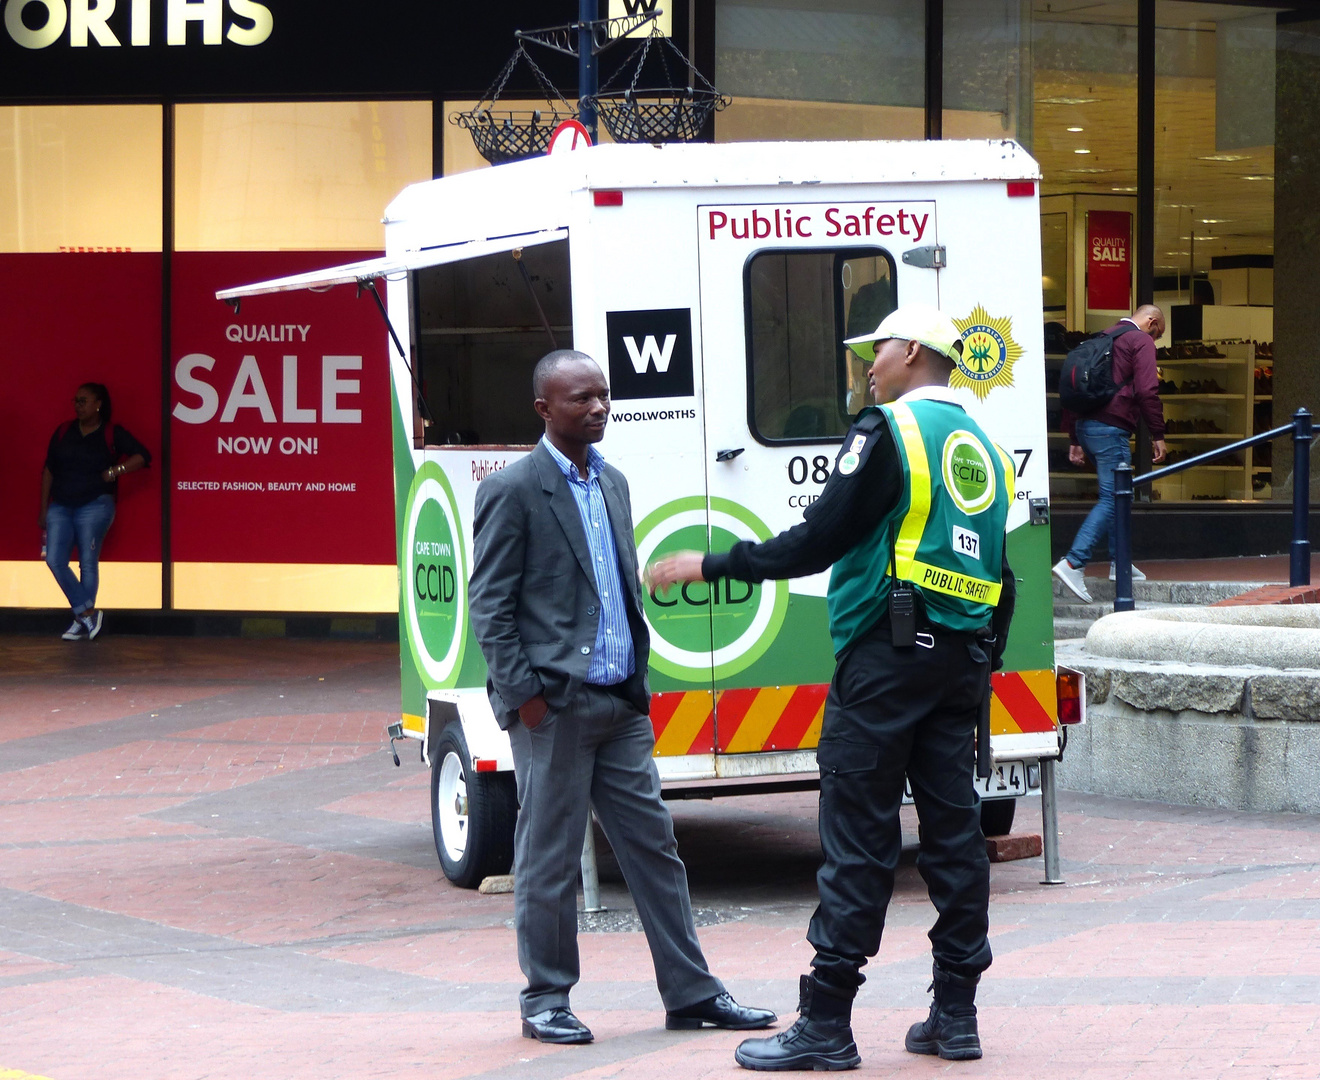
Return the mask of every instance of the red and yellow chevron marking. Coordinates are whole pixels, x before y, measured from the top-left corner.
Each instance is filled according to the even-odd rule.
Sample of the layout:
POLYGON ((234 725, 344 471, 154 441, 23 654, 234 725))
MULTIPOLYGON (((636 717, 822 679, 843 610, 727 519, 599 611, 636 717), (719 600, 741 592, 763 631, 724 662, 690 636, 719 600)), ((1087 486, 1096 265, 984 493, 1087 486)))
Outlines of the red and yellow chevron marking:
POLYGON ((709 691, 666 692, 653 695, 651 713, 656 740, 656 756, 786 750, 814 747, 818 742, 828 684, 727 689, 714 694, 709 691))
POLYGON ((1057 695, 1054 671, 1050 669, 995 673, 992 677, 991 736, 1052 731, 1057 727, 1057 695))
MULTIPOLYGON (((706 690, 656 693, 652 698, 651 717, 655 734, 655 756, 813 749, 819 741, 828 684, 805 685, 727 689, 716 693, 706 690)), ((1053 731, 1057 716, 1054 672, 1046 670, 994 674, 992 682, 991 733, 1001 735, 1053 731)))

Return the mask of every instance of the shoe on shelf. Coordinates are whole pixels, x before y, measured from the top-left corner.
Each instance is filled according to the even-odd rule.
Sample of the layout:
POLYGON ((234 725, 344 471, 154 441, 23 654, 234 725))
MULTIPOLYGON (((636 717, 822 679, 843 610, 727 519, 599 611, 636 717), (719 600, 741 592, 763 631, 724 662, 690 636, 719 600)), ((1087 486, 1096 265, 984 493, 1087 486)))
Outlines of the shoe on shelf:
POLYGON ((572 1012, 568 1007, 562 1005, 522 1018, 522 1036, 545 1043, 560 1044, 582 1044, 592 1042, 594 1037, 591 1032, 572 1012))
MULTIPOLYGON (((1146 575, 1134 564, 1131 568, 1131 581, 1137 581, 1146 580, 1146 575)), ((1109 571, 1109 581, 1116 581, 1116 565, 1111 561, 1109 571)))
POLYGON ((101 631, 103 620, 103 612, 98 608, 94 615, 89 617, 85 615, 79 617, 79 621, 84 628, 89 641, 95 639, 101 631))
POLYGON ((1052 572, 1065 586, 1086 603, 1093 603, 1092 598, 1087 589, 1082 569, 1072 567, 1065 556, 1052 568, 1052 572))
POLYGON ((67 629, 62 633, 62 639, 66 641, 72 641, 79 640, 87 636, 87 630, 80 618, 76 617, 67 629))
POLYGON ((698 1029, 705 1025, 732 1030, 750 1030, 768 1027, 777 1020, 776 1014, 769 1010, 741 1006, 725 991, 713 997, 684 1008, 667 1012, 665 1025, 668 1030, 681 1030, 698 1029))

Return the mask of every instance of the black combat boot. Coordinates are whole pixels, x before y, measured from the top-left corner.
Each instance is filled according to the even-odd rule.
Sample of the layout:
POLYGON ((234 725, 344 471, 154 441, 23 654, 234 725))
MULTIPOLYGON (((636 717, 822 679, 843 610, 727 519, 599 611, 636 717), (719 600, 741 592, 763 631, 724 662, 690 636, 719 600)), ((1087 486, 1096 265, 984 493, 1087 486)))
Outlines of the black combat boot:
POLYGON ((852 995, 824 984, 813 976, 803 975, 800 981, 799 1019, 787 1030, 769 1038, 751 1039, 742 1042, 735 1051, 735 1059, 744 1068, 767 1071, 825 1070, 831 1071, 856 1068, 861 1062, 850 1026, 852 995))
POLYGON ((982 1054, 977 1025, 977 1015, 974 1001, 979 976, 972 978, 961 977, 945 971, 936 964, 933 970, 933 999, 928 1017, 924 1022, 911 1025, 905 1040, 905 1048, 915 1054, 935 1055, 948 1060, 980 1059, 982 1054))

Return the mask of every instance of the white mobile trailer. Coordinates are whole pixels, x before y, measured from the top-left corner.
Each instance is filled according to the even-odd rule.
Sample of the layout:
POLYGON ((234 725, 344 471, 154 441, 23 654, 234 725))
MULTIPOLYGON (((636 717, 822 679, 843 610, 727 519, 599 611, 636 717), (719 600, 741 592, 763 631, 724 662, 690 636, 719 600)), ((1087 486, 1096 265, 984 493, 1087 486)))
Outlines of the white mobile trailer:
MULTIPOLYGON (((738 539, 764 539, 799 521, 832 469, 851 416, 868 403, 863 365, 840 341, 870 329, 898 302, 939 305, 963 330, 966 352, 952 383, 971 414, 1013 460, 1016 492, 1007 527, 1019 598, 1004 671, 995 676, 991 720, 995 776, 981 783, 986 832, 1007 831, 1016 797, 1048 795, 1061 743, 1053 650, 1037 165, 1017 143, 1006 142, 792 143, 596 147, 420 183, 405 189, 387 208, 385 258, 225 291, 223 298, 383 278, 398 350, 392 353, 403 709, 392 734, 419 739, 431 772, 436 848, 449 878, 467 885, 508 867, 515 809, 510 749, 486 702, 484 664, 466 617, 473 498, 481 480, 531 449, 541 431, 530 401, 530 367, 554 344, 594 355, 610 379, 614 414, 601 450, 629 477, 641 560, 681 547, 725 548, 738 539), (424 423, 416 405, 422 387, 431 419, 424 423)), ((670 793, 700 794, 809 784, 831 668, 823 574, 790 582, 687 587, 672 597, 647 597, 657 763, 670 793)), ((1046 823, 1047 866, 1055 838, 1046 823)))

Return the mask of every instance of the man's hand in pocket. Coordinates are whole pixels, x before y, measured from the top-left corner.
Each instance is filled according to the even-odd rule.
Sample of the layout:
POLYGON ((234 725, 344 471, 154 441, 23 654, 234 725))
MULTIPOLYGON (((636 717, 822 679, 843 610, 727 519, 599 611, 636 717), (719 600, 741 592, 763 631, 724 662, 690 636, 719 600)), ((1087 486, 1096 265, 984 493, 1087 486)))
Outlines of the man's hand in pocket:
POLYGON ((544 719, 548 712, 548 705, 543 695, 538 694, 521 705, 518 709, 519 718, 528 730, 534 730, 544 719))

